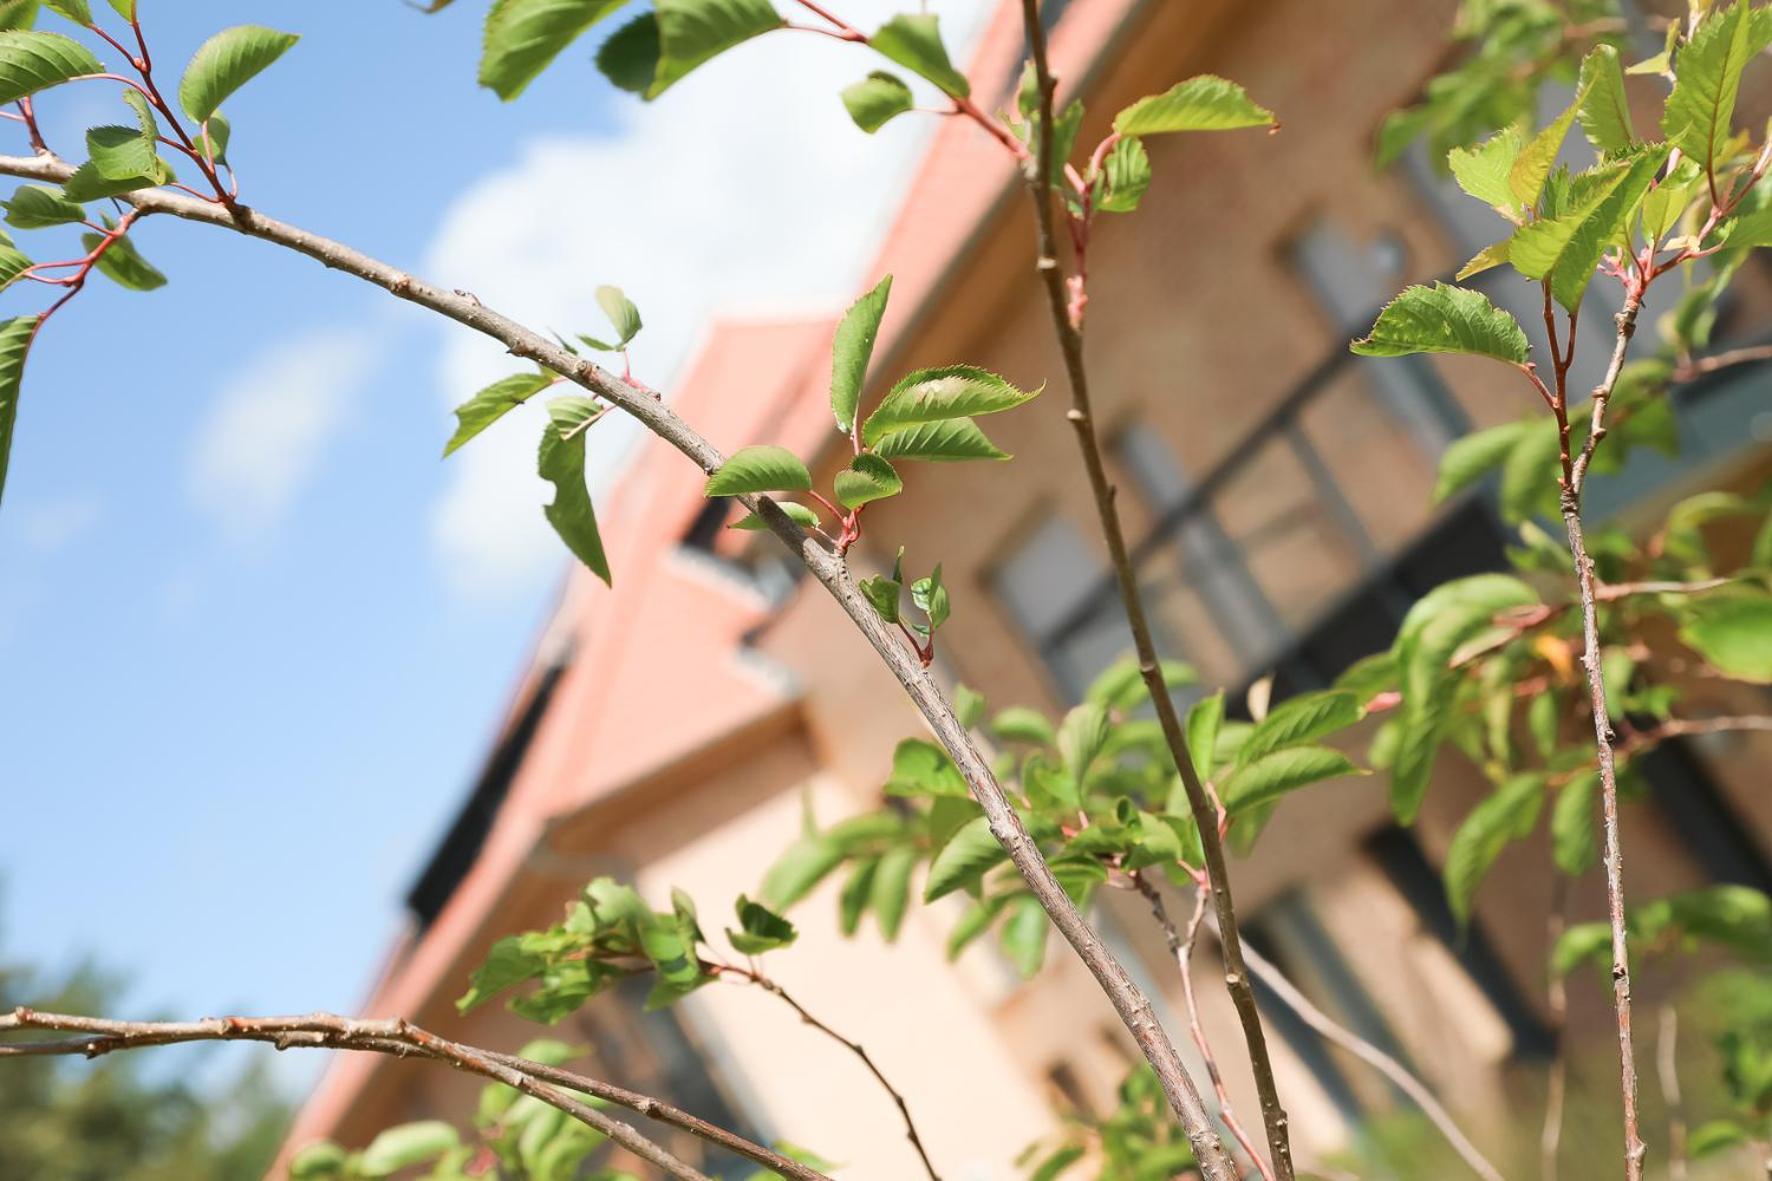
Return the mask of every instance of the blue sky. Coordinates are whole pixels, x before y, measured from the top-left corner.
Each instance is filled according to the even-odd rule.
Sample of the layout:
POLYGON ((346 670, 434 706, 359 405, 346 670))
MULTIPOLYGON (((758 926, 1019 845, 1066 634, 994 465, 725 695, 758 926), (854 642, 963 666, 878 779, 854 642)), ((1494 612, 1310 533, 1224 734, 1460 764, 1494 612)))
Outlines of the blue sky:
MULTIPOLYGON (((172 283, 147 295, 96 282, 48 326, 30 358, 0 527, 0 949, 48 965, 90 955, 132 976, 131 1008, 186 1014, 353 1007, 398 923, 399 898, 470 781, 565 567, 539 516, 531 422, 514 420, 444 465, 449 405, 514 366, 496 350, 313 263, 218 231, 150 217, 134 237, 172 283)), ((472 84, 483 3, 467 0, 428 18, 395 0, 141 0, 159 73, 168 84, 202 38, 229 23, 260 22, 304 35, 283 61, 227 103, 244 201, 358 246, 550 328, 598 330, 594 286, 623 283, 648 318, 636 359, 642 378, 665 385, 712 315, 837 307, 860 282, 872 243, 925 134, 911 125, 869 139, 846 124, 834 91, 872 63, 826 39, 780 37, 733 54, 647 108, 607 89, 587 62, 592 37, 511 105, 472 84)), ((75 156, 84 127, 125 117, 113 88, 94 83, 52 92, 38 103, 52 147, 75 156)), ((614 423, 595 444, 605 482, 629 434, 614 423)), ((40 307, 38 291, 13 289, 6 315, 40 307)), ((982 6, 950 4, 960 42, 982 6)), ((874 20, 892 6, 857 0, 846 11, 874 20)), ((40 258, 67 255, 24 234, 20 245, 40 258)))

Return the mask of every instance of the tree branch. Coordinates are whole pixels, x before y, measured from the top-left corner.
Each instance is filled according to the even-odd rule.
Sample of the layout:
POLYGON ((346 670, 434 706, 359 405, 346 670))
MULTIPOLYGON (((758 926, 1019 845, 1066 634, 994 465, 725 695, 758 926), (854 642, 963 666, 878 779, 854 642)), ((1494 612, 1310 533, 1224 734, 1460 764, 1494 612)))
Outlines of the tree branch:
POLYGON ((1264 1180, 1273 1181, 1272 1169, 1262 1158, 1236 1116, 1220 1070, 1201 1021, 1193 984, 1191 960, 1210 896, 1210 888, 1203 884, 1197 888, 1195 906, 1184 937, 1172 922, 1159 889, 1138 871, 1129 875, 1150 906, 1153 917, 1161 928, 1180 973, 1192 1038, 1204 1062, 1219 1103, 1219 1117, 1264 1180))
POLYGON ((862 1044, 847 1037, 815 1016, 774 980, 753 970, 730 965, 720 965, 717 972, 735 976, 757 986, 780 999, 798 1015, 802 1021, 854 1054, 865 1066, 898 1107, 906 1130, 906 1137, 917 1153, 931 1181, 941 1181, 916 1127, 905 1096, 890 1082, 862 1044))
POLYGON ((0 1042, 0 1058, 79 1055, 90 1058, 117 1051, 202 1041, 255 1041, 279 1048, 323 1048, 432 1059, 510 1086, 572 1116, 681 1181, 711 1181, 630 1126, 576 1099, 568 1091, 584 1093, 679 1129, 796 1181, 831 1181, 826 1175, 660 1101, 577 1073, 447 1040, 402 1020, 355 1020, 324 1013, 287 1017, 223 1017, 191 1022, 136 1022, 41 1012, 22 1007, 0 1017, 0 1031, 47 1030, 75 1033, 81 1036, 51 1041, 0 1042))
POLYGON ((1107 474, 1094 428, 1080 321, 1071 310, 1081 306, 1081 292, 1069 293, 1056 253, 1052 197, 1054 79, 1050 72, 1038 0, 1021 0, 1039 91, 1039 136, 1031 179, 1038 227, 1038 271, 1046 289, 1052 322, 1064 359, 1073 401, 1067 416, 1075 432, 1129 624, 1139 665, 1169 750, 1181 776, 1200 837, 1223 943, 1226 986, 1239 1016, 1258 1093, 1276 1181, 1294 1181, 1287 1115, 1280 1101, 1260 1017, 1247 975, 1219 828, 1219 817, 1194 766, 1179 717, 1165 682, 1115 503, 1115 490, 1107 474))
MULTIPOLYGON (((736 498, 763 520, 826 589, 882 659, 954 761, 984 813, 992 833, 1057 928, 1089 970, 1155 1071, 1182 1123, 1202 1129, 1218 1153, 1204 1152, 1209 1181, 1230 1181, 1232 1174, 1176 1049, 1157 1021, 1152 1005, 1065 892, 935 681, 907 650, 858 589, 843 560, 801 529, 768 497, 747 495, 736 498)), ((122 198, 137 208, 236 231, 301 253, 499 341, 515 356, 534 361, 621 408, 708 473, 717 469, 726 457, 649 390, 633 385, 484 305, 468 292, 445 290, 343 244, 263 215, 243 204, 229 208, 157 190, 143 190, 122 198)), ((61 184, 74 169, 54 156, 0 157, 0 174, 61 184)))
MULTIPOLYGON (((1503 1175, 1464 1134, 1454 1119, 1429 1088, 1395 1058, 1338 1023, 1314 1004, 1272 963, 1252 948, 1245 948, 1247 961, 1253 975, 1315 1032, 1372 1066, 1412 1100, 1471 1169, 1486 1181, 1504 1181, 1503 1175)), ((1206 926, 1216 939, 1220 929, 1209 915, 1206 926)))

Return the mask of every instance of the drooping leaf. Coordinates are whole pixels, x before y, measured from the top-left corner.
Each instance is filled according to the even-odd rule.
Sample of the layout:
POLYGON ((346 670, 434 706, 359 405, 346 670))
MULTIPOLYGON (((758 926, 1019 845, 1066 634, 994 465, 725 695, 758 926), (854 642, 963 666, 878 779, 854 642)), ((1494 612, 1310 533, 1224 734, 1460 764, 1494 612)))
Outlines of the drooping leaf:
POLYGON ((970 418, 960 418, 928 423, 886 434, 872 450, 882 458, 950 462, 974 460, 1008 460, 1011 456, 997 448, 970 418))
POLYGON ((1468 922, 1474 894, 1483 879, 1507 845, 1530 834, 1544 800, 1544 781, 1541 773, 1529 772, 1515 776, 1475 808, 1455 833, 1447 852, 1443 870, 1449 905, 1460 926, 1468 922))
POLYGON ((1729 677, 1761 684, 1772 683, 1772 597, 1762 593, 1709 594, 1692 602, 1680 631, 1682 641, 1699 653, 1709 664, 1729 677))
POLYGON ((1530 348, 1524 332, 1512 315, 1494 305, 1482 292, 1436 283, 1432 287, 1410 286, 1383 309, 1368 336, 1351 344, 1353 352, 1367 356, 1401 356, 1419 353, 1449 353, 1485 356, 1515 364, 1525 364, 1530 348))
POLYGON ((64 224, 74 224, 85 220, 85 211, 82 206, 67 199, 61 189, 36 185, 22 185, 4 205, 6 223, 18 229, 26 230, 64 224))
POLYGON ((834 488, 839 504, 846 508, 855 508, 863 504, 897 495, 903 489, 902 481, 889 462, 873 454, 863 453, 853 458, 849 467, 837 473, 834 479, 834 488))
POLYGON ((805 466, 791 451, 776 445, 754 445, 740 449, 709 477, 704 487, 704 495, 710 497, 786 491, 808 491, 811 487, 811 477, 805 466))
POLYGON ((1498 468, 1532 424, 1529 420, 1520 420, 1466 435, 1453 442, 1442 455, 1433 495, 1434 503, 1439 503, 1474 483, 1489 472, 1498 468))
POLYGON ((494 0, 486 18, 478 82, 508 101, 515 98, 575 40, 597 22, 623 5, 627 0, 494 0))
POLYGON ((950 595, 942 580, 942 567, 938 562, 930 576, 914 581, 910 588, 912 602, 926 616, 927 624, 912 624, 913 630, 926 635, 931 634, 948 620, 950 611, 950 595))
POLYGON ((359 1172, 365 1177, 385 1177, 411 1166, 433 1161, 459 1145, 460 1137, 451 1123, 435 1120, 428 1120, 391 1127, 378 1134, 362 1154, 357 1166, 359 1172))
POLYGON ((1131 212, 1137 208, 1152 181, 1152 170, 1147 150, 1137 137, 1122 137, 1109 152, 1103 165, 1103 187, 1095 205, 1103 212, 1131 212))
POLYGON ((884 621, 890 625, 900 621, 900 602, 902 595, 902 583, 880 576, 872 576, 859 582, 857 587, 884 621))
POLYGON ((1318 746, 1297 746, 1276 750, 1241 766, 1225 780, 1222 797, 1225 808, 1232 813, 1246 811, 1275 800, 1287 793, 1310 784, 1358 772, 1350 760, 1341 752, 1318 746))
POLYGON ((1186 721, 1186 740, 1190 757, 1199 778, 1203 781, 1211 780, 1215 766, 1215 757, 1218 735, 1224 721, 1224 694, 1222 690, 1196 702, 1190 708, 1186 721))
POLYGON ((549 401, 550 422, 544 429, 538 457, 539 476, 556 486, 554 500, 544 508, 544 515, 572 553, 607 585, 611 578, 586 480, 585 434, 607 407, 591 399, 579 396, 565 396, 549 401))
POLYGON ((1001 944, 1006 955, 1024 980, 1029 980, 1038 974, 1046 959, 1047 938, 1050 925, 1047 915, 1037 899, 1031 894, 1022 894, 1009 904, 1001 930, 1001 944))
POLYGON ((835 332, 833 340, 830 397, 838 428, 846 434, 852 429, 872 352, 891 288, 892 276, 887 274, 872 290, 862 296, 846 311, 835 332))
POLYGON ((1474 275, 1479 274, 1508 262, 1511 239, 1503 239, 1486 247, 1468 260, 1455 274, 1455 280, 1460 282, 1474 275))
POLYGON ((1509 186, 1516 204, 1528 208, 1536 207, 1563 143, 1578 113, 1578 109, 1585 96, 1578 91, 1576 99, 1557 119, 1536 134, 1520 151, 1509 169, 1509 186))
POLYGON ((231 139, 231 123, 218 111, 201 124, 193 139, 199 151, 207 153, 210 159, 216 163, 226 163, 228 147, 231 139))
POLYGON ((914 101, 910 87, 901 79, 888 71, 873 71, 864 79, 845 88, 841 93, 842 100, 853 121, 864 131, 871 134, 893 118, 912 109, 914 101))
POLYGON ((192 58, 180 82, 179 97, 181 105, 193 120, 200 123, 210 118, 221 104, 247 82, 272 64, 298 42, 299 36, 255 25, 239 25, 224 30, 207 39, 192 58))
POLYGON ((881 26, 869 40, 871 47, 884 56, 934 84, 950 97, 965 98, 970 94, 968 79, 952 65, 941 38, 938 18, 934 13, 899 14, 881 26))
POLYGON ((1554 801, 1550 826, 1553 844, 1553 860, 1560 871, 1569 876, 1579 876, 1592 867, 1598 857, 1598 841, 1595 808, 1600 783, 1597 773, 1585 773, 1570 781, 1559 790, 1554 801))
POLYGON ((1516 129, 1507 128, 1473 147, 1452 149, 1447 156, 1450 171, 1459 186, 1465 193, 1491 207, 1510 221, 1519 222, 1521 203, 1516 197, 1510 179, 1510 173, 1523 148, 1522 138, 1516 129))
POLYGON ((764 901, 777 911, 784 911, 807 894, 844 860, 844 851, 840 843, 825 834, 813 833, 802 837, 789 846, 766 873, 761 891, 764 901))
POLYGON ((85 0, 42 0, 46 7, 83 27, 92 23, 91 9, 85 0))
POLYGON ((1577 89, 1583 97, 1577 114, 1585 135, 1598 151, 1606 155, 1618 155, 1628 151, 1636 144, 1620 58, 1616 48, 1608 44, 1599 44, 1582 61, 1577 89))
POLYGON ((596 290, 597 301, 618 335, 614 346, 619 349, 626 346, 638 333, 643 325, 639 310, 620 288, 610 285, 601 285, 596 290))
POLYGON ((1701 22, 1679 54, 1675 66, 1675 84, 1664 109, 1662 128, 1667 140, 1709 175, 1714 175, 1732 134, 1732 122, 1743 70, 1752 56, 1749 34, 1749 3, 1740 0, 1724 11, 1715 12, 1701 22))
POLYGON ((12 318, 0 325, 0 499, 3 499, 10 454, 15 430, 26 355, 38 320, 37 315, 12 318))
POLYGON ((786 22, 767 0, 655 0, 654 11, 639 17, 613 35, 598 54, 597 65, 614 85, 653 100, 702 64, 749 39, 783 26, 786 22))
POLYGON ((62 34, 27 30, 0 31, 0 104, 8 104, 74 78, 104 72, 104 66, 84 45, 62 34))
POLYGON ((458 420, 458 427, 442 453, 447 457, 509 411, 553 384, 553 375, 537 373, 520 373, 503 378, 478 391, 472 398, 455 408, 454 413, 458 420))
POLYGON ((993 735, 1001 741, 1025 743, 1038 746, 1051 746, 1056 744, 1056 732, 1050 721, 1042 714, 1030 708, 1021 706, 1011 706, 999 712, 992 720, 990 729, 993 735))
POLYGON ((1138 136, 1171 132, 1228 130, 1262 126, 1278 126, 1273 113, 1253 102, 1240 85, 1215 75, 1199 75, 1177 84, 1163 94, 1142 98, 1117 114, 1114 121, 1114 130, 1122 136, 1138 136))
POLYGON ((791 945, 797 938, 797 931, 792 923, 768 908, 740 894, 736 904, 740 927, 738 931, 728 930, 728 938, 734 949, 745 955, 756 955, 791 945))
POLYGON ((1098 702, 1086 702, 1067 711, 1057 731, 1056 742, 1061 757, 1072 778, 1079 784, 1084 783, 1091 767, 1104 748, 1110 735, 1110 721, 1105 707, 1098 702))
POLYGON ((900 380, 862 424, 862 442, 869 447, 878 445, 888 434, 915 426, 1001 412, 1018 406, 1037 396, 1040 391, 1023 392, 992 372, 973 366, 956 365, 915 371, 900 380))
POLYGON ((871 885, 870 902, 883 938, 890 943, 898 937, 908 906, 912 874, 920 858, 920 854, 914 847, 900 846, 889 851, 881 857, 871 885))
POLYGON ((1008 856, 990 830, 987 817, 977 816, 958 829, 937 853, 932 863, 925 886, 924 901, 930 902, 956 890, 975 884, 987 870, 1004 860, 1008 856))
MULTIPOLYGON (((142 257, 131 238, 126 235, 113 241, 95 263, 96 270, 126 289, 137 291, 149 291, 164 286, 167 280, 165 275, 142 257)), ((102 235, 94 233, 82 234, 82 244, 89 253, 103 241, 102 235)))

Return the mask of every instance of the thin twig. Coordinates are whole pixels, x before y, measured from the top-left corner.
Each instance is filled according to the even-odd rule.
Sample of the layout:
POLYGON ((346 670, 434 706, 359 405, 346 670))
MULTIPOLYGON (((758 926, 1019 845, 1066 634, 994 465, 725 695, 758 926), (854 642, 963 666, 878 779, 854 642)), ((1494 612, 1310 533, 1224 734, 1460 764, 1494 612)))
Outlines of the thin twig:
MULTIPOLYGON (((1558 1181, 1560 1149, 1566 1106, 1569 1060, 1568 1031, 1568 998, 1566 978, 1562 972, 1549 971, 1546 996, 1550 1032, 1553 1039, 1553 1056, 1548 1070, 1544 1120, 1540 1138, 1540 1181, 1558 1181)), ((1553 881, 1553 896, 1547 924, 1547 948, 1556 948, 1567 926, 1569 878, 1558 872, 1553 881)))
POLYGON ((1679 1079, 1677 1055, 1678 1017, 1673 1002, 1661 1003, 1658 1010, 1657 1055, 1658 1076, 1667 1112, 1669 1138, 1667 1174, 1669 1181, 1684 1181, 1688 1175, 1687 1148, 1687 1128, 1679 1079))
POLYGON ((918 1155, 931 1181, 941 1181, 916 1126, 905 1097, 889 1080, 862 1044, 847 1037, 815 1016, 774 980, 750 969, 724 964, 717 967, 718 973, 733 975, 759 987, 778 998, 794 1011, 802 1021, 845 1048, 859 1059, 896 1104, 906 1129, 906 1136, 918 1155))
MULTIPOLYGON (((1250 972, 1311 1029, 1374 1068, 1415 1103, 1466 1164, 1485 1181, 1505 1181, 1502 1174, 1461 1130, 1456 1121, 1430 1089, 1397 1059, 1335 1021, 1313 1003, 1274 965, 1253 948, 1244 948, 1250 972)), ((1214 916, 1207 915, 1206 929, 1218 939, 1219 931, 1214 916)))
MULTIPOLYGON (((889 669, 956 764, 996 838, 1044 910, 1096 980, 1156 1074, 1170 1104, 1185 1125, 1210 1130, 1209 1119, 1177 1051, 1156 1018, 1153 1005, 1066 893, 935 681, 861 593, 843 560, 795 523, 767 496, 742 495, 736 499, 758 515, 835 600, 889 669)), ((472 296, 436 286, 344 244, 264 215, 243 204, 231 208, 155 190, 142 190, 121 198, 137 208, 228 229, 298 252, 501 342, 513 356, 536 362, 614 404, 710 474, 724 463, 725 456, 651 391, 629 383, 490 308, 472 296)), ((0 175, 63 183, 75 170, 57 157, 0 157, 0 175)), ((1231 1181, 1220 1144, 1216 1155, 1203 1153, 1208 1181, 1231 1181)))
MULTIPOLYGON (((1286 1111, 1280 1101, 1258 1009, 1246 971, 1217 814, 1194 767, 1180 720, 1165 681, 1115 503, 1115 490, 1107 474, 1094 428, 1080 322, 1071 312, 1079 303, 1076 293, 1069 291, 1056 253, 1052 198, 1054 80, 1050 72, 1038 0, 1021 0, 1039 93, 1038 149, 1031 173, 1038 230, 1038 271, 1046 288, 1052 321, 1064 359, 1072 400, 1067 416, 1074 429, 1129 624, 1139 665, 1168 747, 1180 773, 1200 835, 1220 929, 1224 931, 1225 982, 1243 1029, 1277 1181, 1294 1181, 1286 1111)), ((1211 1177, 1215 1164, 1196 1142, 1195 1149, 1211 1177)), ((1213 1133, 1209 1140, 1223 1154, 1222 1141, 1213 1133)))
POLYGON ((683 1181, 710 1180, 629 1125, 574 1098, 568 1091, 582 1092, 679 1129, 797 1181, 830 1181, 822 1173, 660 1101, 574 1072, 450 1041, 402 1020, 356 1020, 323 1013, 285 1017, 223 1017, 191 1022, 136 1022, 17 1009, 0 1017, 0 1032, 43 1029, 81 1035, 54 1041, 0 1042, 0 1058, 80 1055, 88 1058, 137 1048, 206 1041, 254 1041, 284 1049, 317 1048, 379 1053, 392 1056, 429 1058, 508 1085, 560 1110, 603 1133, 618 1144, 683 1181))
POLYGON ((1179 969, 1192 1038, 1202 1058, 1219 1103, 1219 1117, 1264 1181, 1274 1181, 1271 1169, 1261 1156, 1235 1113, 1217 1061, 1202 1024, 1193 984, 1191 960, 1210 896, 1209 888, 1202 884, 1196 891, 1195 906, 1185 934, 1180 933, 1169 916, 1160 891, 1143 875, 1135 871, 1130 875, 1137 888, 1147 901, 1179 969))

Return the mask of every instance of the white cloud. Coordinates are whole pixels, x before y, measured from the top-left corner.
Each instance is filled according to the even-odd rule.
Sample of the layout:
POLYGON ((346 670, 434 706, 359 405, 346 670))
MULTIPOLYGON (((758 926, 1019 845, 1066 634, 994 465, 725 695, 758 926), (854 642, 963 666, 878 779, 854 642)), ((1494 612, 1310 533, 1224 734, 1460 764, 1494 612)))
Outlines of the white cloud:
POLYGON ((17 511, 17 526, 22 539, 27 546, 38 553, 52 554, 62 551, 88 533, 97 524, 103 513, 103 501, 94 493, 80 493, 22 505, 17 511))
POLYGON ((349 403, 366 382, 380 354, 373 335, 365 330, 330 327, 311 330, 272 346, 251 359, 219 392, 199 427, 187 475, 187 491, 198 506, 232 532, 243 534, 277 525, 315 471, 326 448, 346 420, 349 403))
MULTIPOLYGON (((633 350, 636 376, 666 390, 713 315, 839 309, 855 291, 933 124, 924 116, 905 116, 870 138, 852 126, 838 98, 839 89, 881 64, 864 50, 807 35, 774 34, 740 47, 700 69, 652 105, 619 99, 620 129, 605 136, 532 141, 516 163, 481 179, 450 207, 429 250, 426 271, 537 327, 600 333, 605 326, 592 294, 601 282, 621 285, 642 309, 646 325, 633 350)), ((551 495, 532 470, 542 411, 531 405, 452 457, 448 485, 434 510, 433 539, 452 582, 469 594, 496 595, 531 586, 559 569, 561 551, 537 508, 551 495)), ((493 344, 451 332, 439 358, 444 398, 453 406, 514 366, 493 344)), ((954 0, 930 6, 941 13, 949 46, 959 61, 993 6, 954 0)), ((607 476, 639 428, 614 414, 591 435, 593 472, 607 476)), ((903 7, 902 0, 852 0, 844 14, 867 28, 903 7)), ((554 68, 583 68, 576 56, 554 68)))

